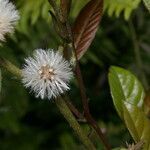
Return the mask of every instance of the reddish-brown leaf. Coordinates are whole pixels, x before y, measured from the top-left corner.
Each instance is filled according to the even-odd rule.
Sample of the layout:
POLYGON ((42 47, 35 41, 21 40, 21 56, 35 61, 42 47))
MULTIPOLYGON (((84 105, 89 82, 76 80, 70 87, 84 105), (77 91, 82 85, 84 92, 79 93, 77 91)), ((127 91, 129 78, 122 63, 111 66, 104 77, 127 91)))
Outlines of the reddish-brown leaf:
POLYGON ((74 43, 77 54, 78 59, 80 59, 84 54, 87 50, 91 44, 91 43, 94 38, 100 22, 102 17, 103 5, 103 0, 90 0, 86 5, 81 11, 78 16, 75 22, 73 29, 74 43))

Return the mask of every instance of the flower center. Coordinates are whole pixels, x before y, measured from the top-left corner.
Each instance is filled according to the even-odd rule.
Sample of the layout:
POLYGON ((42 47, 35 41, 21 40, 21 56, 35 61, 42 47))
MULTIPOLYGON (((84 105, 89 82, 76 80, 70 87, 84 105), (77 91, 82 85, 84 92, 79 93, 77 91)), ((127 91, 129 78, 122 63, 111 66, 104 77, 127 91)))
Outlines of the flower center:
POLYGON ((43 65, 39 71, 40 77, 45 80, 53 80, 54 78, 55 72, 54 74, 54 69, 50 67, 48 66, 50 65, 45 65, 44 67, 43 65))

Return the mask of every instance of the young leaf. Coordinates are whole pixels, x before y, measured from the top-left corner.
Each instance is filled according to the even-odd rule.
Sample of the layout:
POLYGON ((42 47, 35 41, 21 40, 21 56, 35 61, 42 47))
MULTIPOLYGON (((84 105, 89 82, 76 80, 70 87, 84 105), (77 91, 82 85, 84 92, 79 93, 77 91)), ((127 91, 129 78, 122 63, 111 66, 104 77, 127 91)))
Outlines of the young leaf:
POLYGON ((112 99, 113 97, 113 102, 118 113, 125 123, 130 133, 135 141, 135 142, 144 141, 144 149, 150 149, 150 121, 146 116, 144 112, 144 97, 145 95, 144 90, 141 84, 138 80, 133 74, 126 70, 118 67, 112 67, 110 68, 109 77, 109 83, 111 91, 112 99))
POLYGON ((146 7, 150 12, 150 0, 143 0, 146 7))
POLYGON ((102 16, 103 6, 103 0, 90 0, 90 2, 86 4, 86 6, 82 9, 77 18, 74 25, 73 30, 74 42, 77 54, 78 59, 80 59, 84 54, 86 52, 95 36, 99 24, 102 16))

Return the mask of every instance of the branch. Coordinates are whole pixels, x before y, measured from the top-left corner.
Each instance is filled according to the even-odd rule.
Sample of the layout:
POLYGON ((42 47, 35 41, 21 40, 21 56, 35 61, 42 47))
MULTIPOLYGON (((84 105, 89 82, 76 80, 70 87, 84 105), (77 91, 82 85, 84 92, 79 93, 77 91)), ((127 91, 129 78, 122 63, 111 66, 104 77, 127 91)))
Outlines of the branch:
POLYGON ((87 136, 82 130, 79 124, 76 120, 74 116, 71 112, 70 110, 63 99, 61 98, 57 99, 55 99, 56 104, 62 114, 68 122, 78 136, 82 142, 88 150, 96 150, 96 149, 93 144, 89 139, 87 136))
POLYGON ((77 117, 78 121, 83 122, 87 122, 85 118, 84 119, 84 115, 80 112, 78 110, 71 102, 72 101, 70 101, 65 98, 65 101, 67 105, 74 115, 77 117))
POLYGON ((76 78, 77 78, 80 90, 80 92, 82 100, 83 110, 84 108, 85 117, 90 125, 94 128, 98 135, 99 135, 100 139, 104 145, 105 149, 107 150, 111 150, 110 146, 106 140, 100 128, 97 124, 96 121, 95 121, 90 113, 89 109, 88 100, 86 94, 85 86, 84 85, 82 76, 79 63, 77 57, 76 49, 75 48, 74 41, 71 28, 67 20, 65 21, 67 22, 61 22, 61 16, 63 16, 62 12, 58 9, 56 4, 54 0, 49 0, 49 1, 53 8, 55 12, 56 16, 56 18, 57 16, 59 20, 58 22, 62 28, 60 30, 65 33, 66 33, 64 40, 65 38, 64 43, 68 45, 69 49, 70 48, 70 44, 71 42, 71 46, 73 53, 74 51, 74 55, 76 60, 76 66, 75 70, 76 74, 76 78))
MULTIPOLYGON (((97 123, 92 116, 89 109, 88 99, 87 99, 85 87, 84 85, 82 76, 79 64, 77 57, 77 53, 76 55, 76 75, 80 89, 81 99, 82 97, 82 103, 84 111, 85 117, 89 124, 94 128, 103 144, 104 144, 106 150, 111 150, 111 147, 106 140, 105 137, 102 132, 100 128, 97 123)), ((75 52, 76 54, 76 51, 75 52)))

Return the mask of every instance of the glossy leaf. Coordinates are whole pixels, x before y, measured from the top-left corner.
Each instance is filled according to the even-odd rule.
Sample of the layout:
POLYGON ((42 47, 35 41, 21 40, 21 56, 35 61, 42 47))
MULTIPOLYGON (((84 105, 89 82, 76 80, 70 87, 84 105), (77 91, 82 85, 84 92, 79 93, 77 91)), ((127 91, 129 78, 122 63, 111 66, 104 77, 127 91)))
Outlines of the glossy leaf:
POLYGON ((144 97, 145 95, 144 90, 141 84, 138 80, 133 74, 126 70, 118 67, 112 67, 110 68, 109 77, 109 83, 111 91, 112 99, 113 97, 113 102, 118 113, 125 123, 130 133, 135 141, 135 142, 144 141, 144 149, 150 149, 150 121, 146 116, 144 112, 144 97))
POLYGON ((143 0, 144 3, 147 9, 150 11, 150 0, 143 0))
POLYGON ((102 16, 103 6, 103 0, 91 0, 90 2, 86 4, 86 6, 82 9, 77 18, 74 25, 73 30, 74 42, 77 53, 77 56, 79 60, 84 54, 87 50, 91 44, 91 43, 94 38, 100 22, 102 16))

